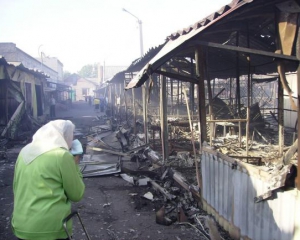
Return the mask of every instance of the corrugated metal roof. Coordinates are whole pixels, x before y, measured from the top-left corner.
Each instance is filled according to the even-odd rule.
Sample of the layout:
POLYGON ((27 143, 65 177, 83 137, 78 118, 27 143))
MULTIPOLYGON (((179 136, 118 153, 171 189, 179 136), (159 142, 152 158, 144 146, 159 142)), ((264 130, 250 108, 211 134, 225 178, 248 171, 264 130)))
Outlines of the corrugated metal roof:
POLYGON ((149 62, 138 74, 128 85, 126 88, 128 89, 139 86, 147 80, 148 76, 152 71, 152 70, 158 68, 153 64, 164 56, 165 56, 172 51, 177 48, 187 40, 192 38, 207 27, 211 25, 215 22, 234 10, 238 8, 251 1, 243 0, 233 0, 229 5, 225 5, 218 11, 201 20, 190 26, 182 30, 176 32, 167 37, 167 42, 164 46, 162 50, 153 58, 149 62))
POLYGON ((30 73, 34 75, 46 79, 44 78, 49 78, 50 76, 41 71, 37 69, 26 68, 21 62, 7 62, 5 58, 4 57, 0 55, 0 65, 8 65, 13 66, 23 71, 30 73))
POLYGON ((111 79, 107 80, 107 83, 120 83, 124 82, 125 76, 125 71, 122 71, 114 75, 111 79))
POLYGON ((144 56, 133 61, 129 67, 126 70, 122 71, 121 71, 116 74, 110 79, 106 82, 113 83, 120 83, 124 82, 126 73, 132 73, 140 71, 161 49, 164 45, 165 44, 163 44, 156 47, 150 48, 144 55, 144 56))
POLYGON ((127 73, 132 72, 136 72, 141 70, 157 53, 161 50, 164 45, 165 44, 158 45, 160 46, 150 48, 147 53, 144 54, 144 56, 133 61, 131 65, 124 71, 127 73))
POLYGON ((167 37, 168 40, 174 40, 183 35, 185 35, 192 31, 192 30, 196 30, 209 24, 210 23, 214 22, 216 20, 220 17, 226 15, 224 14, 232 11, 232 10, 245 4, 246 3, 254 1, 252 0, 234 0, 229 4, 222 7, 222 8, 215 12, 211 14, 205 18, 198 21, 192 25, 188 26, 188 27, 178 31, 172 34, 167 37))
MULTIPOLYGON (((175 57, 189 58, 194 58, 195 52, 195 48, 200 45, 200 41, 208 43, 216 43, 220 46, 235 47, 241 47, 264 51, 267 53, 274 53, 276 49, 275 43, 276 37, 276 33, 274 25, 275 21, 275 12, 276 4, 282 3, 282 0, 233 0, 230 4, 223 6, 220 10, 197 22, 189 27, 172 34, 168 37, 168 41, 155 57, 150 60, 149 62, 126 87, 127 89, 141 86, 148 78, 153 73, 171 59, 175 57)), ((267 73, 276 72, 276 65, 272 57, 267 58, 257 54, 241 52, 237 55, 236 49, 226 49, 212 47, 207 45, 205 51, 208 68, 209 79, 218 78, 236 77, 236 62, 239 61, 239 75, 248 74, 249 64, 248 55, 251 54, 251 64, 253 73, 267 73)), ((293 65, 289 64, 289 71, 296 70, 297 63, 293 65)))

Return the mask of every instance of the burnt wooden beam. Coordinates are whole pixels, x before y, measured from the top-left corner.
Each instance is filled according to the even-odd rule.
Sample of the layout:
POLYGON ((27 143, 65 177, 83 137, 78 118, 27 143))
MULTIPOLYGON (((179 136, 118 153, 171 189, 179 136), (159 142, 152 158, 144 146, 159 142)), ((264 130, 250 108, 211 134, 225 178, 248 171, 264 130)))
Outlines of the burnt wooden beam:
POLYGON ((201 202, 202 200, 200 192, 196 191, 188 182, 182 174, 172 169, 169 172, 169 173, 178 184, 186 190, 191 192, 194 197, 199 201, 201 202))
POLYGON ((124 90, 126 86, 125 80, 124 79, 123 88, 123 95, 125 107, 125 116, 127 124, 128 122, 128 110, 127 103, 127 99, 126 94, 127 96, 127 91, 124 90))
POLYGON ((195 84, 198 84, 198 80, 195 78, 187 76, 182 76, 184 75, 172 73, 159 70, 156 70, 153 72, 164 76, 167 77, 183 81, 188 82, 195 84))
POLYGON ((247 119, 217 119, 215 120, 207 120, 207 122, 247 122, 247 119))
MULTIPOLYGON (((209 102, 208 104, 209 106, 209 118, 210 120, 214 120, 213 105, 212 90, 211 86, 210 81, 207 81, 208 98, 209 102)), ((209 126, 210 130, 210 146, 212 146, 212 140, 215 136, 215 135, 214 131, 215 127, 213 122, 210 122, 209 126)))
POLYGON ((198 162, 197 157, 195 145, 194 136, 193 128, 191 119, 190 114, 190 112, 188 100, 185 88, 183 91, 185 97, 187 109, 188 114, 189 118, 189 122, 191 133, 191 137, 193 149, 195 164, 196 171, 196 175, 197 181, 199 188, 202 187, 201 183, 201 179, 200 175, 198 162))
MULTIPOLYGON (((173 79, 170 79, 170 86, 171 90, 170 88, 171 94, 171 109, 173 109, 173 79)), ((173 110, 172 113, 173 115, 173 110)))
MULTIPOLYGON (((237 111, 240 118, 241 103, 240 100, 240 65, 239 52, 234 53, 236 54, 236 101, 237 111)), ((237 31, 236 34, 236 46, 239 47, 239 31, 237 31)))
POLYGON ((269 57, 279 59, 293 61, 299 62, 300 60, 298 57, 285 55, 284 54, 274 53, 266 51, 248 48, 235 46, 224 45, 216 43, 201 41, 197 40, 194 40, 189 42, 189 45, 197 45, 211 47, 221 49, 238 52, 252 54, 269 57))
MULTIPOLYGON (((300 113, 299 109, 300 105, 300 64, 298 65, 297 74, 297 82, 298 102, 297 113, 298 121, 298 125, 297 129, 298 137, 300 136, 300 129, 299 125, 300 113)), ((300 22, 299 24, 300 18, 298 21, 298 28, 296 42, 296 55, 299 59, 300 57, 300 22)), ((295 182, 298 190, 300 190, 300 155, 298 152, 298 158, 297 171, 298 173, 295 182)), ((300 149, 300 141, 298 141, 298 149, 300 149)), ((298 151, 299 153, 299 150, 298 151)))
POLYGON ((203 53, 203 49, 199 48, 197 48, 195 53, 196 65, 196 75, 199 76, 197 87, 198 87, 197 91, 198 99, 198 104, 199 124, 199 133, 200 153, 201 151, 201 147, 203 142, 207 140, 206 121, 205 94, 204 73, 204 66, 203 62, 204 60, 203 53))
MULTIPOLYGON (((250 121, 250 108, 252 99, 251 98, 251 90, 252 85, 251 78, 251 60, 250 55, 247 56, 248 64, 248 68, 247 85, 247 114, 246 131, 246 154, 248 157, 249 151, 249 139, 250 121)), ((250 48, 249 30, 249 25, 247 22, 247 47, 250 48)))
POLYGON ((150 182, 154 189, 155 189, 162 193, 168 200, 172 200, 176 198, 176 196, 172 194, 169 193, 166 189, 162 187, 154 181, 152 180, 148 181, 150 182))
MULTIPOLYGON (((180 89, 179 84, 179 80, 177 80, 177 106, 180 106, 178 105, 180 104, 180 100, 179 100, 181 95, 179 94, 182 93, 178 90, 180 89)), ((179 108, 180 107, 177 107, 177 117, 179 114, 179 108)))
POLYGON ((142 87, 142 94, 143 110, 143 117, 144 127, 145 143, 147 143, 149 142, 148 135, 148 116, 147 118, 148 110, 147 98, 148 88, 148 82, 145 82, 142 87))
MULTIPOLYGON (((198 89, 197 87, 198 106, 198 110, 199 124, 198 122, 199 128, 199 151, 201 155, 202 153, 202 143, 207 139, 206 122, 205 94, 204 73, 204 55, 202 47, 198 47, 195 52, 196 68, 196 76, 199 76, 199 84, 197 84, 198 89)), ((200 174, 200 177, 198 185, 202 192, 202 177, 200 174)), ((199 176, 198 174, 197 177, 199 176)))
POLYGON ((168 158, 168 132, 167 113, 167 93, 166 80, 164 76, 162 74, 160 77, 161 86, 160 87, 160 115, 161 129, 162 149, 163 157, 163 161, 167 160, 168 158))
POLYGON ((294 143, 284 155, 283 158, 283 163, 284 165, 288 165, 289 164, 291 159, 295 153, 297 150, 298 152, 298 139, 296 139, 296 141, 294 143))
POLYGON ((282 85, 280 81, 278 83, 278 134, 279 154, 281 157, 283 153, 284 139, 284 109, 283 111, 284 105, 284 98, 282 85))
MULTIPOLYGON (((133 109, 132 109, 134 117, 134 134, 138 133, 137 132, 136 125, 136 119, 137 121, 136 114, 136 107, 135 94, 135 90, 136 89, 132 88, 132 101, 131 106, 133 106, 133 109)), ((131 80, 133 77, 133 73, 131 73, 131 80)))

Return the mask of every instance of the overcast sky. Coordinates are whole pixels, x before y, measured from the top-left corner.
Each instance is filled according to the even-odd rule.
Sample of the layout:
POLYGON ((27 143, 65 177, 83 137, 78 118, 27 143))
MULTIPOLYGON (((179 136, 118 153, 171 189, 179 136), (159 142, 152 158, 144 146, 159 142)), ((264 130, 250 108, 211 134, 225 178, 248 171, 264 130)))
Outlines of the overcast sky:
POLYGON ((139 25, 136 18, 121 10, 124 8, 139 18, 142 22, 144 52, 163 43, 167 36, 192 24, 218 10, 223 6, 231 2, 231 0, 0 0, 0 42, 13 42, 23 51, 34 57, 38 57, 40 51, 51 57, 57 57, 64 65, 64 70, 73 73, 79 71, 82 66, 99 62, 108 66, 129 66, 131 62, 140 57, 140 40, 139 25))

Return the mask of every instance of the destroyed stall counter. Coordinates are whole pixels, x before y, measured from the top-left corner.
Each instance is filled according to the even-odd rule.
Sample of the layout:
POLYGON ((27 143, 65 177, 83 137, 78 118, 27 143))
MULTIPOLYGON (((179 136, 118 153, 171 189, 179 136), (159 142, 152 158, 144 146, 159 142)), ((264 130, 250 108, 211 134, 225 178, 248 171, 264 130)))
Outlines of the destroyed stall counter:
MULTIPOLYGON (((219 137, 212 140, 213 148, 217 151, 234 159, 238 159, 244 162, 259 166, 265 166, 267 167, 275 165, 280 164, 284 158, 285 163, 291 162, 297 164, 297 153, 296 149, 298 140, 294 141, 292 145, 283 148, 283 157, 280 157, 280 147, 276 144, 271 144, 271 142, 266 140, 266 141, 255 140, 253 139, 248 141, 248 149, 247 151, 246 137, 242 137, 240 141, 238 135, 230 135, 229 133, 224 137, 219 137)), ((205 142, 204 146, 208 146, 205 142)))

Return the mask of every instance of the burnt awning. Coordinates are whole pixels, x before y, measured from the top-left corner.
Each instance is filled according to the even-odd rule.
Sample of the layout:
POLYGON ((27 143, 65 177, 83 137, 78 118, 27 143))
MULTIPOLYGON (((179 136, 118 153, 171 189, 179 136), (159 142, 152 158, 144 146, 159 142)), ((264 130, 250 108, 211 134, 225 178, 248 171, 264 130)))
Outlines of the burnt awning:
MULTIPOLYGON (((249 57, 251 54, 251 71, 256 74, 276 72, 276 59, 282 59, 286 61, 293 61, 294 63, 287 66, 287 71, 295 71, 298 65, 299 60, 294 56, 290 56, 281 54, 275 54, 276 48, 276 32, 274 24, 275 20, 275 8, 289 12, 289 4, 281 5, 287 3, 297 5, 290 8, 295 10, 296 7, 300 8, 294 1, 270 0, 234 0, 229 4, 224 6, 218 11, 188 27, 169 36, 164 46, 139 72, 129 83, 126 88, 127 89, 141 86, 149 77, 153 73, 162 73, 159 68, 171 69, 167 61, 187 58, 194 59, 196 48, 200 46, 204 48, 208 65, 208 75, 210 79, 217 78, 227 78, 236 76, 236 62, 239 61, 239 75, 247 74, 249 70, 249 57)), ((177 79, 181 79, 180 74, 177 79)))
POLYGON ((110 80, 107 81, 110 83, 123 83, 126 78, 126 75, 129 74, 135 73, 140 71, 154 56, 162 49, 163 45, 158 45, 160 46, 150 48, 143 56, 133 61, 129 67, 126 70, 119 72, 113 76, 110 80))

